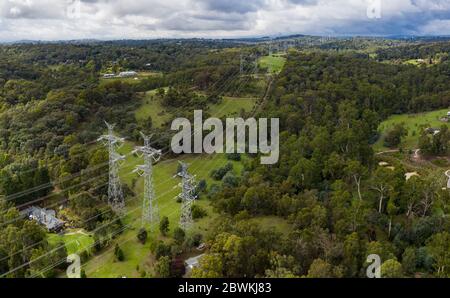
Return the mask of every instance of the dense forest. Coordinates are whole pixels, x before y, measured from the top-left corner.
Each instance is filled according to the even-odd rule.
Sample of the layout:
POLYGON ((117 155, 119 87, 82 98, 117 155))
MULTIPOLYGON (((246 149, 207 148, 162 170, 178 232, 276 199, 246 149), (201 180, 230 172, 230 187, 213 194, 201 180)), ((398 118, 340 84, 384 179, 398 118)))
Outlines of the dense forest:
MULTIPOLYGON (((263 102, 256 117, 280 118, 280 161, 274 165, 261 165, 257 155, 227 155, 228 165, 211 170, 212 185, 200 180, 197 192, 200 200, 207 200, 217 216, 207 233, 200 234, 174 229, 172 241, 157 242, 150 252, 156 257, 156 276, 181 276, 179 261, 183 253, 190 252, 204 240, 208 248, 199 266, 192 271, 192 277, 366 277, 367 255, 378 254, 382 261, 382 277, 450 277, 450 194, 442 172, 432 171, 406 179, 410 166, 401 160, 391 158, 392 168, 380 166, 380 157, 372 147, 380 138, 379 124, 393 115, 421 113, 450 107, 450 42, 365 39, 316 41, 320 45, 306 45, 302 36, 280 43, 279 49, 286 61, 280 73, 265 74, 266 69, 255 70, 255 61, 260 57, 270 55, 266 42, 182 40, 1 45, 0 50, 0 275, 6 277, 55 277, 68 266, 62 260, 68 253, 63 242, 51 243, 44 227, 21 216, 20 211, 33 204, 59 209, 58 215, 73 226, 91 233, 95 241, 94 254, 114 245, 118 261, 123 261, 124 255, 114 238, 125 229, 122 218, 107 205, 108 153, 104 148, 92 145, 105 130, 103 119, 117 124, 117 131, 130 142, 139 143, 141 131, 154 135, 153 146, 168 149, 173 134, 168 125, 172 119, 182 116, 191 119, 194 109, 203 109, 209 115, 210 107, 222 103, 225 97, 263 97, 263 102), (146 92, 155 91, 151 101, 159 100, 166 120, 158 127, 154 115, 138 121, 135 115, 146 92), (136 81, 102 79, 103 75, 129 70, 153 74, 136 81), (280 231, 257 224, 254 220, 261 217, 278 217, 289 225, 289 231, 280 231), (413 59, 429 61, 428 65, 415 65, 402 62, 413 59), (242 173, 235 172, 231 161, 242 164, 242 173)), ((444 124, 438 134, 430 135, 424 127, 417 146, 427 158, 448 158, 450 133, 444 124)), ((393 127, 385 141, 390 147, 398 146, 407 133, 403 126, 393 127)), ((209 212, 194 204, 193 219, 207 217, 209 212)), ((168 232, 168 218, 162 217, 158 228, 164 237, 168 232)), ((126 197, 137 197, 134 187, 124 183, 126 197)), ((141 229, 137 236, 140 242, 146 243, 147 231, 141 229)), ((164 159, 174 159, 179 157, 169 152, 164 159)), ((81 257, 86 261, 91 256, 86 253, 81 257)))
MULTIPOLYGON (((377 128, 380 120, 394 113, 404 113, 450 106, 447 97, 434 95, 448 93, 448 64, 425 70, 412 67, 388 65, 350 55, 296 53, 291 55, 272 92, 271 103, 264 115, 280 118, 282 125, 280 163, 269 167, 259 165, 256 159, 248 165, 240 183, 236 187, 225 186, 212 200, 215 206, 229 215, 231 220, 218 225, 216 235, 212 239, 212 252, 194 275, 204 277, 208 276, 331 277, 364 277, 367 264, 365 258, 372 253, 379 254, 384 262, 382 268, 383 275, 392 277, 413 276, 417 272, 443 277, 449 274, 446 268, 449 260, 446 252, 450 243, 448 212, 450 195, 447 190, 442 190, 443 176, 415 177, 405 181, 405 169, 399 164, 394 170, 378 167, 371 145, 377 138, 377 128), (275 215, 286 218, 294 225, 294 231, 286 237, 272 233, 266 234, 256 226, 249 226, 247 219, 260 214, 275 215)), ((447 134, 445 144, 450 140, 447 134)))

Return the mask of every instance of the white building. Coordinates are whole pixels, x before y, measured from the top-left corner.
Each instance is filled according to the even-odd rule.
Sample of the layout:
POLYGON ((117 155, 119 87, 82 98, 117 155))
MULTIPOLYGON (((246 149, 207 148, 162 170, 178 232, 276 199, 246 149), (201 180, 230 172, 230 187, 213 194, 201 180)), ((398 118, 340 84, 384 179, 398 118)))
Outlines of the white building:
POLYGON ((138 73, 134 71, 127 71, 123 72, 120 72, 118 76, 121 77, 134 77, 138 75, 138 73))

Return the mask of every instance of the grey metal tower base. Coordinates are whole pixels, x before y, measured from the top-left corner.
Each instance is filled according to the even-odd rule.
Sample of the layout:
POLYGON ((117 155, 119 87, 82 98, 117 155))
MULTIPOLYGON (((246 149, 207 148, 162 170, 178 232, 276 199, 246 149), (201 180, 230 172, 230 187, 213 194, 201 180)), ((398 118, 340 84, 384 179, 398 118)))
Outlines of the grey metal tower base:
POLYGON ((181 172, 177 174, 182 178, 182 182, 180 186, 181 186, 182 190, 179 196, 181 199, 181 207, 180 226, 184 231, 188 230, 192 227, 193 223, 192 212, 192 205, 196 197, 194 193, 195 191, 195 176, 190 175, 187 171, 188 167, 186 163, 180 162, 181 166, 181 172))
POLYGON ((154 188, 153 183, 153 162, 158 162, 162 156, 161 150, 156 150, 150 146, 150 142, 151 136, 147 136, 142 133, 141 134, 144 140, 144 146, 136 147, 133 152, 144 158, 145 164, 143 165, 138 165, 134 171, 138 173, 139 175, 144 177, 144 193, 142 209, 142 227, 147 223, 153 224, 159 222, 159 212, 158 207, 156 201, 154 188))
POLYGON ((109 124, 105 122, 108 128, 108 134, 100 137, 97 141, 101 141, 108 148, 109 154, 109 175, 108 198, 108 202, 115 213, 121 214, 125 214, 125 202, 122 188, 119 176, 119 164, 124 160, 124 156, 122 156, 115 151, 122 146, 124 142, 124 138, 120 138, 114 135, 113 131, 114 125, 109 124))

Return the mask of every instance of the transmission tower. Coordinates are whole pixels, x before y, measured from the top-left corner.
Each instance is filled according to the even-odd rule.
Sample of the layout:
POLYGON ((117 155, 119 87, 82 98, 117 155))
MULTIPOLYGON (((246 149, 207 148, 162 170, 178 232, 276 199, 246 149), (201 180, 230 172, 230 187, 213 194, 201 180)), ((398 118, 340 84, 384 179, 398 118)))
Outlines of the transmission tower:
POLYGON ((144 194, 142 206, 142 227, 147 223, 153 224, 159 222, 159 213, 158 208, 155 197, 155 193, 153 183, 153 162, 158 162, 160 159, 162 154, 161 150, 157 150, 151 147, 150 142, 151 136, 146 136, 141 131, 141 135, 144 140, 144 146, 136 147, 133 152, 144 158, 145 164, 143 165, 138 165, 133 172, 135 172, 144 177, 144 194))
POLYGON ((182 178, 182 182, 179 186, 183 189, 178 197, 181 198, 181 206, 180 227, 184 230, 189 230, 193 223, 192 214, 192 202, 196 199, 195 190, 195 176, 190 175, 187 170, 188 167, 186 163, 180 162, 181 166, 181 171, 177 174, 182 178))
POLYGON ((259 63, 258 62, 258 57, 256 54, 255 58, 254 67, 254 73, 257 74, 258 74, 259 63))
POLYGON ((97 141, 101 141, 108 148, 109 154, 109 175, 108 198, 108 202, 111 207, 116 213, 121 214, 125 213, 125 204, 123 192, 119 177, 119 169, 120 163, 126 158, 115 151, 122 146, 124 142, 124 138, 120 138, 114 135, 113 129, 115 125, 111 125, 105 121, 106 125, 108 128, 108 134, 100 137, 97 141))
POLYGON ((240 57, 240 74, 241 76, 244 72, 244 58, 241 52, 240 57))

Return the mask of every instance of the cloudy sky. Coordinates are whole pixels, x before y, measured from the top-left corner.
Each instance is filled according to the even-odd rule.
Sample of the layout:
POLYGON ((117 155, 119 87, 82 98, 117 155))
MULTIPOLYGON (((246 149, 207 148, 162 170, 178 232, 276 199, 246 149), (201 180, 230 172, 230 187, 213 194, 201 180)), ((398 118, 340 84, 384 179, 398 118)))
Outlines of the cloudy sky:
POLYGON ((216 37, 221 38, 287 34, 342 35, 392 35, 396 34, 413 35, 450 35, 450 0, 0 0, 0 41, 9 41, 26 39, 41 40, 59 40, 92 38, 101 39, 139 39, 177 37, 216 37))

